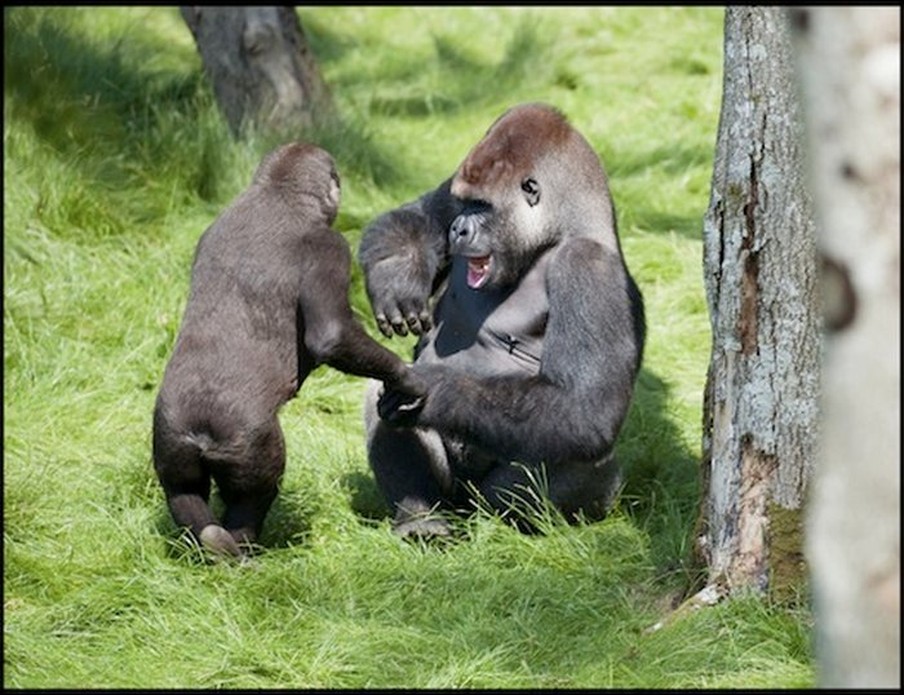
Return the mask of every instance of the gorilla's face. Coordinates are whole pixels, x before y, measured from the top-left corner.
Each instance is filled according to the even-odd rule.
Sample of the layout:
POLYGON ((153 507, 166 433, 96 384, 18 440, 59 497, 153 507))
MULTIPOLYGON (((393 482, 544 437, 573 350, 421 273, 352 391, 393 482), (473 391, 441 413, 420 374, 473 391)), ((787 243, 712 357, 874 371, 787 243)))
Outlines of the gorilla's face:
POLYGON ((462 256, 468 260, 467 285, 473 289, 479 289, 489 283, 494 271, 498 265, 498 261, 494 262, 493 249, 490 243, 490 235, 488 231, 488 221, 492 213, 492 206, 482 201, 477 201, 465 205, 463 212, 455 218, 450 227, 449 234, 450 249, 453 254, 462 256))
POLYGON ((517 282, 539 254, 560 240, 561 212, 569 208, 569 199, 561 193, 569 188, 564 184, 573 174, 571 147, 574 133, 560 113, 545 105, 527 104, 512 109, 498 119, 463 161, 452 181, 450 191, 465 207, 449 228, 450 252, 468 258, 468 286, 475 289, 510 285, 517 282))
POLYGON ((520 181, 514 190, 503 189, 485 199, 463 200, 464 208, 451 224, 449 231, 450 253, 465 257, 468 263, 467 285, 476 290, 486 287, 499 287, 516 283, 539 252, 549 245, 545 237, 542 215, 540 185, 535 177, 529 176, 520 181))

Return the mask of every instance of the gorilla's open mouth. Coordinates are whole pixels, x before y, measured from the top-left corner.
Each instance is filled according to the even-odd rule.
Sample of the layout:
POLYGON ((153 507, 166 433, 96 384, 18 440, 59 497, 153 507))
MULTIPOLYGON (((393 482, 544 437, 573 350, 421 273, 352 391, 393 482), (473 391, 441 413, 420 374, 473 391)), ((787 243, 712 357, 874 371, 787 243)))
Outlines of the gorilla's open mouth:
POLYGON ((491 274, 492 262, 492 258, 490 255, 484 256, 467 257, 468 266, 467 269, 467 283, 470 288, 477 289, 483 286, 488 280, 491 274))

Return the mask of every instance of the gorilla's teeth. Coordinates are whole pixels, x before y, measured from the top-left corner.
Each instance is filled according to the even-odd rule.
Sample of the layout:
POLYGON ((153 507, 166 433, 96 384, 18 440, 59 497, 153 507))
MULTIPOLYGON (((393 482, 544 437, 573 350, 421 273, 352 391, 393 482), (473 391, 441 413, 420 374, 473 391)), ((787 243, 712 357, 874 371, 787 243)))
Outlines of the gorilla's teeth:
POLYGON ((488 280, 491 261, 490 255, 489 256, 475 257, 468 258, 468 266, 467 283, 469 287, 476 289, 483 285, 488 280))

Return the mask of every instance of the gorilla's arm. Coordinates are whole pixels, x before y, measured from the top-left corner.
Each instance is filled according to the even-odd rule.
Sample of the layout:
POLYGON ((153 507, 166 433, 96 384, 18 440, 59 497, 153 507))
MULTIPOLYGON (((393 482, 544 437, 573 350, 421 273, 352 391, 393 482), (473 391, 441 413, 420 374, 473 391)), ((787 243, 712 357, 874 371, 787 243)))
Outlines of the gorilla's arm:
POLYGON ((451 178, 437 188, 418 199, 380 216, 365 229, 359 249, 358 258, 365 274, 367 291, 380 331, 390 338, 394 332, 402 336, 407 335, 409 329, 418 336, 431 327, 428 300, 443 279, 449 263, 447 234, 449 226, 462 207, 449 193, 451 178))
MULTIPOLYGON (((299 257, 306 267, 302 274, 296 318, 304 349, 299 351, 299 384, 317 365, 326 364, 345 373, 382 380, 393 389, 415 396, 421 396, 425 391, 419 380, 399 357, 370 337, 355 317, 348 300, 351 257, 348 245, 344 238, 324 227, 316 235, 313 231, 301 242, 299 257)), ((419 404, 410 402, 402 408, 419 404)))
POLYGON ((427 401, 420 414, 396 412, 393 393, 387 393, 381 405, 381 415, 392 422, 431 427, 446 435, 461 436, 500 456, 529 463, 599 459, 609 451, 629 408, 633 381, 639 364, 643 337, 643 310, 640 295, 635 291, 620 258, 589 239, 575 239, 564 244, 550 266, 547 277, 549 315, 545 345, 538 376, 531 377, 503 376, 479 379, 440 365, 414 365, 413 370, 429 384, 427 401))

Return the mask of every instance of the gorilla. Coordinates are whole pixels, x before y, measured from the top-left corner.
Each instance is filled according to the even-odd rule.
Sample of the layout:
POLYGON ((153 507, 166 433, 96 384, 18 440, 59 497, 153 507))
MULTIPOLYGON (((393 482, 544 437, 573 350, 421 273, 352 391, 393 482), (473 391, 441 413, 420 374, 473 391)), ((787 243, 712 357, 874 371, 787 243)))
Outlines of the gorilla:
POLYGON ((428 537, 450 534, 444 510, 491 509, 526 532, 536 531, 535 516, 545 498, 570 522, 601 519, 610 508, 622 480, 612 448, 628 411, 646 337, 643 298, 625 263, 617 234, 615 213, 603 167, 590 145, 556 108, 529 102, 509 109, 491 127, 450 178, 418 199, 379 216, 364 231, 358 254, 377 323, 385 336, 418 334, 413 371, 426 384, 427 396, 416 402, 390 383, 381 395, 376 381, 368 390, 365 406, 368 458, 379 488, 394 511, 393 527, 398 535, 428 537))
POLYGON ((296 394, 308 375, 321 364, 355 375, 382 380, 394 392, 416 396, 423 392, 406 362, 369 337, 354 317, 348 301, 351 252, 345 239, 331 227, 339 209, 340 185, 334 162, 328 152, 309 144, 291 142, 264 157, 248 189, 239 195, 200 237, 192 267, 190 292, 176 344, 164 373, 153 415, 153 460, 175 523, 188 529, 213 556, 246 557, 258 537, 285 467, 285 446, 277 415, 278 408, 296 394), (212 477, 225 505, 223 525, 219 524, 208 505, 212 477))

